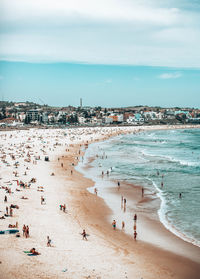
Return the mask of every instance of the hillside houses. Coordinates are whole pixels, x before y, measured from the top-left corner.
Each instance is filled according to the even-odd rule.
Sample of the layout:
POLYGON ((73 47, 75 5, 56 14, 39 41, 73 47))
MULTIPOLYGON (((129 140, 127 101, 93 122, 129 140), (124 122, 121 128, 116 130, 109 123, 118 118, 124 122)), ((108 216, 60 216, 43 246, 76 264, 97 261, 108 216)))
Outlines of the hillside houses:
POLYGON ((61 108, 59 107, 42 106, 37 104, 25 102, 17 103, 0 102, 0 120, 6 123, 6 119, 15 119, 15 123, 18 123, 26 125, 70 125, 89 126, 114 125, 140 125, 167 124, 190 123, 200 123, 200 109, 170 108, 165 108, 141 106, 134 107, 120 108, 85 107, 74 107, 70 106, 61 108))

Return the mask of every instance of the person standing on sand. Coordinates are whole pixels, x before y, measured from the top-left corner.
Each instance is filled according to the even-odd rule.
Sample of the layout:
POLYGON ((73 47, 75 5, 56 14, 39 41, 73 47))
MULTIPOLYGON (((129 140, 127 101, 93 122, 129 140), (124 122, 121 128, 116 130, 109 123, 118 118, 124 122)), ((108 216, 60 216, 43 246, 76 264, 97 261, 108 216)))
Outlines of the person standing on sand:
POLYGON ((26 227, 24 223, 23 227, 22 232, 23 230, 23 236, 26 236, 26 227))
POLYGON ((137 214, 135 214, 134 216, 134 220, 136 223, 137 219, 137 214))
POLYGON ((144 197, 144 188, 142 186, 142 197, 144 197))
POLYGON ((124 198, 124 213, 126 210, 126 198, 124 198))
POLYGON ((115 231, 116 227, 116 222, 117 221, 113 220, 112 225, 112 226, 115 231))
POLYGON ((125 223, 126 222, 122 221, 122 231, 125 227, 125 223))
POLYGON ((30 237, 29 236, 29 226, 27 224, 26 229, 26 238, 30 237))
POLYGON ((12 218, 13 214, 13 210, 10 206, 10 215, 12 218))
POLYGON ((47 236, 47 247, 51 247, 51 238, 50 240, 49 236, 47 236))

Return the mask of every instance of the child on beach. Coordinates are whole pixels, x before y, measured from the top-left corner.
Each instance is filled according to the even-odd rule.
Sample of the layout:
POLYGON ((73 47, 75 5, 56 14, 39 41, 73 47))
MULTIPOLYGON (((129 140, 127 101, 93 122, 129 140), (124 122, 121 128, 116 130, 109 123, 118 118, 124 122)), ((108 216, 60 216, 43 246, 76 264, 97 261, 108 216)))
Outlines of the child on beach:
POLYGON ((116 222, 117 221, 113 220, 112 224, 114 231, 116 228, 116 222))

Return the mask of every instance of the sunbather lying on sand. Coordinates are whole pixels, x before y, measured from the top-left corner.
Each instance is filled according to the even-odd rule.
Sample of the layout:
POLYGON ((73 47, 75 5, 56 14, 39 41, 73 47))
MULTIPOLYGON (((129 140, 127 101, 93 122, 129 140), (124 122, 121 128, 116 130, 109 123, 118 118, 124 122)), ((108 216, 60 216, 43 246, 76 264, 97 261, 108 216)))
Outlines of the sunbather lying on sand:
POLYGON ((11 228, 18 228, 18 223, 17 221, 15 225, 9 224, 8 227, 11 228))
POLYGON ((40 255, 40 253, 35 250, 37 249, 33 248, 32 249, 31 248, 29 252, 33 254, 34 255, 40 255))

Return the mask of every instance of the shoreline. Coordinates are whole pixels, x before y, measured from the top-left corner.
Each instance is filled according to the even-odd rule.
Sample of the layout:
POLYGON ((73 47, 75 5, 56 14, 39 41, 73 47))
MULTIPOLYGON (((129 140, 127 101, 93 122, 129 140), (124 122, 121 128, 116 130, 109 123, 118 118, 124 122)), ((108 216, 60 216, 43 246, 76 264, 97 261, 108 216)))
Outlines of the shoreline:
MULTIPOLYGON (((169 239, 171 233, 173 235, 174 243, 177 239, 181 239, 179 245, 181 245, 181 241, 185 242, 186 240, 179 235, 175 234, 162 223, 160 219, 159 212, 162 201, 158 195, 158 191, 153 191, 149 189, 146 189, 147 192, 142 199, 141 192, 143 187, 140 185, 135 185, 124 180, 119 179, 121 184, 120 189, 117 189, 117 180, 109 179, 109 177, 104 178, 99 176, 98 180, 95 174, 96 179, 93 179, 93 186, 88 188, 89 193, 93 194, 95 197, 94 188, 100 189, 103 183, 110 185, 106 190, 101 190, 100 196, 98 192, 98 194, 105 202, 107 207, 114 212, 112 215, 116 217, 111 218, 111 214, 107 219, 111 225, 112 219, 118 218, 115 216, 119 216, 120 222, 118 221, 120 224, 124 217, 120 216, 121 214, 120 209, 119 211, 121 196, 128 198, 127 199, 127 203, 132 205, 128 213, 130 218, 126 221, 134 220, 133 219, 134 212, 138 214, 142 217, 143 225, 145 230, 149 230, 148 226, 143 224, 149 223, 151 227, 157 227, 157 230, 162 231, 158 237, 158 239, 155 239, 151 231, 148 232, 148 238, 146 233, 140 232, 142 236, 140 240, 157 246, 166 249, 166 244, 162 240, 162 233, 166 239, 166 235, 169 239), (114 198, 118 199, 118 203, 112 203, 112 199, 116 199, 114 198), (145 207, 138 207, 138 205, 145 205, 145 207), (110 193, 113 197, 113 198, 109 196, 110 193), (149 239, 149 235, 151 235, 151 239, 149 239), (130 193, 131 190, 134 193, 130 193), (148 208, 148 214, 146 213, 148 208), (149 211, 151 215, 149 217, 149 211), (153 221, 154 225, 151 224, 153 221)), ((91 173, 89 177, 86 174, 89 169, 93 168, 90 164, 95 158, 89 157, 89 161, 84 166, 80 166, 76 168, 85 178, 91 179, 91 173)), ((128 235, 133 237, 133 230, 131 225, 128 230, 124 230, 128 235)), ((173 252, 175 243, 172 246, 168 238, 168 245, 167 250, 173 252)), ((187 241, 188 245, 192 245, 199 248, 199 246, 194 244, 190 241, 187 241)), ((184 255, 180 248, 179 254, 184 255)))
MULTIPOLYGON (((162 279, 175 278, 179 279, 198 278, 200 271, 200 264, 189 259, 139 241, 134 242, 132 238, 118 230, 114 232, 105 217, 111 213, 104 201, 88 192, 87 188, 94 183, 73 169, 84 150, 79 153, 81 143, 82 145, 119 134, 120 130, 109 130, 103 134, 95 134, 95 130, 90 130, 87 137, 74 134, 73 130, 69 136, 73 139, 66 144, 64 130, 53 131, 32 131, 33 138, 20 148, 12 147, 23 158, 23 148, 31 153, 33 160, 35 155, 41 154, 42 158, 36 165, 32 163, 20 163, 18 170, 21 179, 29 179, 35 176, 37 180, 36 184, 32 184, 30 189, 21 189, 21 192, 15 192, 16 185, 13 181, 13 194, 9 195, 9 202, 19 204, 19 210, 14 210, 14 216, 4 220, 0 220, 0 229, 5 229, 9 222, 19 221, 19 232, 24 223, 30 225, 30 238, 26 239, 22 237, 18 239, 11 235, 0 236, 3 240, 0 245, 0 269, 4 279, 18 278, 23 279, 28 278, 32 279, 39 278, 45 279, 56 278, 67 278, 71 279, 88 278, 117 279, 127 278, 162 279), (35 246, 41 254, 37 257, 28 257, 22 252, 35 246), (41 206, 40 201, 41 193, 37 191, 37 186, 43 186, 46 203, 41 206), (84 228, 89 235, 88 241, 83 241, 80 234, 84 228), (52 247, 46 247, 46 238, 48 234, 52 240, 52 247), (60 212, 59 205, 66 203, 67 213, 60 212), (23 176, 24 168, 28 164, 29 168, 27 176, 23 176), (46 152, 50 157, 50 162, 43 161, 46 152), (19 199, 21 195, 26 195, 29 199, 28 201, 19 199), (40 141, 37 150, 35 145, 40 141), (55 176, 51 176, 51 172, 55 172, 55 176), (63 167, 60 166, 63 160, 63 167), (66 152, 66 148, 71 150, 66 152), (28 145, 32 146, 31 150, 28 145), (54 142, 52 139, 54 134, 54 142)), ((3 182, 8 181, 7 178, 16 179, 9 174, 16 168, 11 165, 9 167, 5 166, 2 174, 4 177, 3 182)), ((1 200, 4 194, 1 188, 0 194, 1 200)), ((20 142, 23 135, 19 133, 20 142)), ((28 132, 25 136, 30 137, 28 132)), ((10 145, 6 140, 5 144, 10 145)))
MULTIPOLYGON (((151 202, 156 199, 159 200, 155 206, 156 206, 157 216, 162 224, 165 228, 167 230, 183 240, 195 246, 200 247, 198 240, 196 240, 190 237, 185 234, 180 230, 176 228, 175 224, 174 224, 168 220, 164 213, 162 213, 162 204, 166 202, 162 196, 162 193, 160 189, 155 185, 153 183, 153 187, 155 191, 153 191, 149 189, 147 190, 150 192, 149 197, 149 202, 151 202)), ((89 162, 85 163, 82 167, 80 164, 75 168, 79 171, 85 176, 89 178, 92 176, 87 176, 87 169, 95 168, 97 172, 97 167, 91 166, 91 162, 92 162, 96 159, 95 156, 89 158, 89 162)), ((97 187, 97 189, 102 186, 101 183, 102 177, 96 173, 95 172, 94 186, 90 189, 88 189, 89 192, 94 193, 94 189, 97 187)), ((115 186, 113 186, 112 191, 115 195, 119 194, 119 191, 115 191, 118 180, 114 179, 110 179, 108 175, 106 183, 111 185, 111 187, 113 183, 115 186)), ((123 184, 128 184, 128 182, 125 180, 119 178, 120 182, 121 180, 123 184)), ((139 185, 135 186, 132 182, 132 184, 129 183, 129 184, 133 186, 134 187, 138 187, 143 188, 143 186, 139 185)), ((105 200, 105 194, 101 193, 101 197, 105 200)), ((110 208, 108 200, 107 204, 110 208)), ((142 202, 144 201, 139 201, 142 202)))

